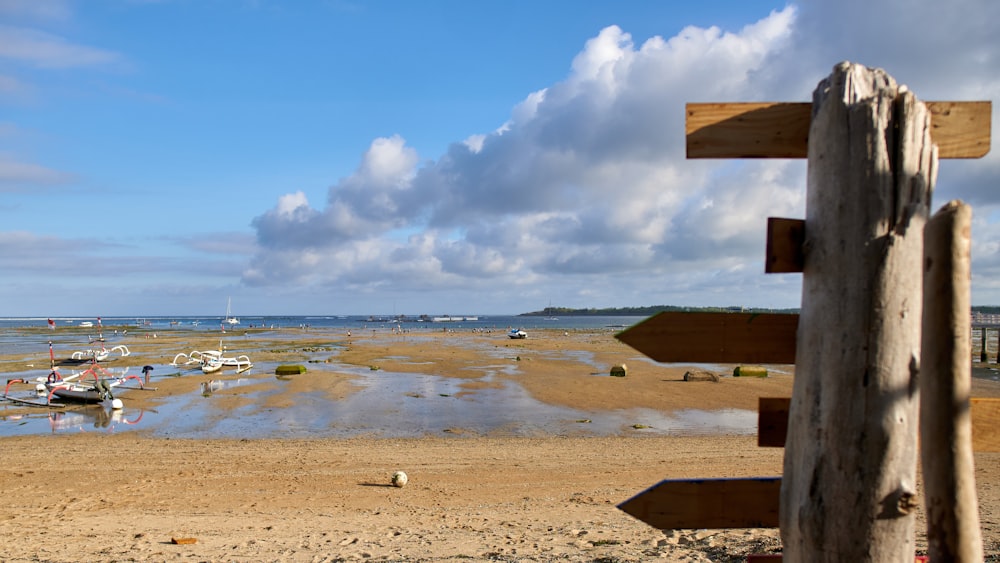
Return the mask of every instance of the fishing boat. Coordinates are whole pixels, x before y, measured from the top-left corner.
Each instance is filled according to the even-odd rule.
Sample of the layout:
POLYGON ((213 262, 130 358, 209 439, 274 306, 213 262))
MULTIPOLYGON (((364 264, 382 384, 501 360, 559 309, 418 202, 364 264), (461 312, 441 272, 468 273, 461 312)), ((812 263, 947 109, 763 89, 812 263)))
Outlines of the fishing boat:
POLYGON ((108 349, 104 346, 102 340, 102 345, 100 349, 89 349, 81 351, 76 351, 71 354, 71 359, 78 362, 89 361, 94 361, 101 362, 107 360, 113 352, 118 352, 121 357, 129 356, 130 352, 126 345, 119 345, 108 349))
MULTIPOLYGON (((126 345, 121 345, 115 346, 110 349, 106 349, 101 317, 97 317, 98 338, 91 337, 89 341, 90 345, 100 344, 100 349, 94 348, 75 352, 71 354, 71 359, 77 362, 92 361, 100 362, 108 359, 112 353, 117 352, 123 357, 129 356, 130 352, 126 345)), ((51 351, 51 342, 50 344, 50 353, 51 351)), ((92 322, 89 326, 93 326, 92 322)))
POLYGON ((52 342, 49 342, 50 370, 47 375, 29 379, 25 378, 9 379, 5 388, 3 399, 9 401, 30 406, 49 407, 61 407, 66 405, 52 402, 53 396, 65 401, 89 403, 99 403, 111 409, 121 409, 123 405, 122 401, 114 397, 112 389, 131 389, 154 390, 143 385, 142 379, 134 375, 128 375, 128 366, 118 375, 113 374, 99 365, 96 360, 85 370, 63 375, 56 366, 52 342), (33 386, 34 397, 10 397, 9 392, 12 384, 24 384, 33 386), (137 386, 127 386, 126 382, 133 379, 137 381, 137 386))
POLYGON ((146 389, 138 376, 122 374, 117 376, 110 374, 95 364, 87 370, 64 376, 54 367, 47 376, 30 379, 12 379, 8 380, 3 397, 4 400, 31 406, 52 407, 63 407, 64 403, 54 402, 52 398, 79 403, 99 403, 111 409, 123 409, 123 400, 114 397, 114 389, 146 389), (13 384, 24 384, 33 386, 35 397, 12 397, 9 393, 13 384), (132 379, 136 380, 138 386, 130 386, 125 384, 132 379))
POLYGON ((225 348, 220 340, 219 350, 192 351, 188 353, 178 353, 169 365, 176 366, 199 365, 201 370, 205 373, 214 373, 225 367, 235 367, 237 373, 243 373, 254 366, 247 355, 231 356, 225 356, 225 348))

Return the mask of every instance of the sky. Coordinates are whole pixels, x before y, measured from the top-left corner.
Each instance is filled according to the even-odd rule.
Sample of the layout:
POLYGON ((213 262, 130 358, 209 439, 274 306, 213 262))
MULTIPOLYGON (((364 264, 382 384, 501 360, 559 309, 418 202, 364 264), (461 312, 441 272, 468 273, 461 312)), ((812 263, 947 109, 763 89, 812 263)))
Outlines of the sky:
MULTIPOLYGON (((688 102, 810 101, 817 86, 841 60, 884 69, 923 100, 1000 100, 1000 3, 993 0, 909 0, 626 2, 507 0, 0 0, 0 317, 223 315, 230 299, 233 315, 514 314, 552 307, 593 308, 658 305, 798 308, 801 300, 801 274, 764 275, 766 217, 805 218, 805 160, 687 160, 684 151, 684 106, 688 102)), ((932 210, 955 198, 974 206, 972 304, 1000 305, 1000 160, 995 147, 984 159, 941 160, 932 210)))

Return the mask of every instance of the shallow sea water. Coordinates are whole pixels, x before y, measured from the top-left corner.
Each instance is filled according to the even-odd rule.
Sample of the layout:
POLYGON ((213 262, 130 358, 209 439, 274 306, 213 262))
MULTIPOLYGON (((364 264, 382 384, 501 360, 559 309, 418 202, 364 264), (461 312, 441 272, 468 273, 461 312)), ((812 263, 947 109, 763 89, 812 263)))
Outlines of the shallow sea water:
MULTIPOLYGON (((515 368, 508 365, 482 366, 486 373, 479 381, 501 384, 469 392, 461 386, 464 380, 433 375, 396 372, 330 364, 337 372, 354 374, 361 389, 340 400, 332 401, 321 391, 296 394, 294 406, 279 408, 264 407, 268 395, 280 393, 282 382, 272 374, 276 365, 260 364, 241 377, 230 373, 202 383, 196 391, 163 399, 155 408, 142 411, 129 406, 129 396, 145 391, 129 390, 116 394, 126 403, 122 411, 111 411, 99 406, 84 406, 63 411, 36 410, 15 416, 7 416, 13 405, 0 403, 0 436, 78 432, 116 432, 141 431, 153 436, 183 438, 286 438, 366 436, 379 437, 419 437, 431 435, 475 436, 596 436, 645 434, 753 434, 756 430, 756 411, 734 409, 720 411, 684 410, 666 413, 648 409, 630 409, 593 412, 545 404, 532 398, 516 381, 492 377, 501 372, 510 374, 515 368), (246 405, 231 409, 219 409, 216 402, 221 398, 217 393, 243 386, 253 388, 246 405)), ((177 373, 177 367, 156 365, 153 373, 177 373)), ((206 377, 192 369, 179 377, 206 377)), ((154 388, 161 377, 153 375, 148 385, 154 388)))
MULTIPOLYGON (((403 373, 330 363, 321 369, 351 374, 361 388, 343 399, 332 401, 322 391, 298 393, 291 407, 267 407, 268 399, 282 392, 282 381, 273 376, 277 363, 259 363, 243 376, 228 370, 210 380, 198 370, 155 363, 149 387, 170 376, 197 377, 205 382, 194 392, 162 398, 154 408, 140 410, 130 406, 129 396, 146 391, 130 390, 116 394, 126 403, 122 411, 111 411, 95 405, 57 411, 18 409, 18 415, 10 403, 0 402, 0 436, 58 434, 77 432, 139 432, 158 437, 191 438, 252 438, 476 436, 591 436, 661 434, 755 434, 758 413, 747 410, 706 411, 691 409, 666 413, 648 409, 625 409, 593 412, 545 404, 532 398, 515 379, 498 375, 517 375, 517 367, 504 360, 508 352, 486 345, 482 350, 486 359, 477 382, 490 384, 472 391, 462 386, 467 380, 425 374, 403 373), (218 407, 235 388, 240 388, 245 405, 232 408, 218 407)), ((29 343, 7 330, 0 342, 7 351, 25 350, 26 355, 37 356, 38 342, 29 343)), ((565 356, 594 366, 594 376, 606 376, 608 366, 597 366, 588 352, 566 351, 565 356)), ((366 323, 338 318, 327 322, 344 324, 344 330, 370 330, 366 323)), ((630 319, 589 319, 590 324, 617 329, 630 319)), ((296 338, 297 331, 269 333, 268 338, 296 338)), ((9 378, 39 376, 39 370, 5 374, 9 378)), ((240 352, 254 356, 253 340, 246 340, 240 352)), ((517 319, 491 319, 500 327, 515 323, 517 319)), ((320 362, 330 357, 329 351, 319 352, 313 360, 320 362)), ((406 336, 411 342, 421 338, 418 330, 406 336)), ((56 347, 65 347, 69 344, 56 339, 56 347)), ((31 391, 20 391, 22 397, 30 397, 31 391)), ((129 368, 135 375, 141 375, 137 368, 129 368)), ((547 328, 560 328, 538 321, 547 328)))

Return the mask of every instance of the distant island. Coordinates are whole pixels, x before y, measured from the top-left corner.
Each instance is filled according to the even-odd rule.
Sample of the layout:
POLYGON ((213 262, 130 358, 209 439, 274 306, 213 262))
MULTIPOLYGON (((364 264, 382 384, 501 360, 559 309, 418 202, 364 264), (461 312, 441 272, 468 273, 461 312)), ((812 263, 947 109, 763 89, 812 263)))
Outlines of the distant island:
POLYGON ((782 309, 756 308, 736 306, 724 307, 693 307, 658 305, 655 306, 577 309, 562 307, 547 307, 540 311, 529 312, 518 315, 523 317, 596 316, 650 316, 664 311, 677 312, 734 312, 757 313, 798 313, 799 309, 782 309))
MULTIPOLYGON (((729 312, 799 314, 799 308, 779 309, 744 307, 739 306, 719 307, 693 307, 657 305, 653 306, 579 309, 562 307, 547 307, 540 311, 529 312, 516 315, 523 317, 619 316, 650 316, 664 311, 677 312, 729 312)), ((971 310, 972 314, 980 323, 984 320, 1000 323, 1000 306, 972 306, 971 310)))

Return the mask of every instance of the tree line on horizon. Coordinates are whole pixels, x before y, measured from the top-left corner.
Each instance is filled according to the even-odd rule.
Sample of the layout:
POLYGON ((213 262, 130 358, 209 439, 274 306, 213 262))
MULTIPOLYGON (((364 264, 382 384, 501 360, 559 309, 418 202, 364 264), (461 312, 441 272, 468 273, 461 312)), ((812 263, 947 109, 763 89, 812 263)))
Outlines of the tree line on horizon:
POLYGON ((701 307, 656 305, 652 306, 593 308, 547 307, 542 310, 522 314, 519 316, 544 316, 548 317, 565 316, 650 316, 664 311, 675 312, 733 312, 756 313, 785 313, 790 314, 799 312, 799 308, 789 309, 757 308, 736 306, 722 307, 701 307))
MULTIPOLYGON (((729 312, 799 314, 799 308, 774 309, 733 306, 725 307, 696 307, 661 305, 653 306, 594 308, 547 307, 539 311, 524 313, 518 316, 543 316, 547 317, 566 316, 650 316, 664 311, 675 312, 729 312)), ((972 306, 970 311, 985 314, 1000 314, 1000 306, 993 305, 989 306, 972 306)))

